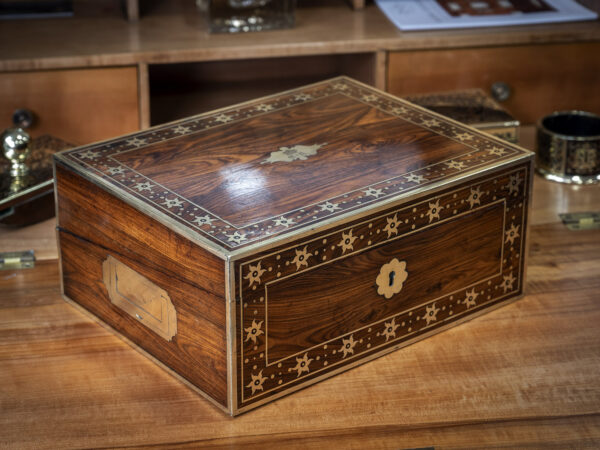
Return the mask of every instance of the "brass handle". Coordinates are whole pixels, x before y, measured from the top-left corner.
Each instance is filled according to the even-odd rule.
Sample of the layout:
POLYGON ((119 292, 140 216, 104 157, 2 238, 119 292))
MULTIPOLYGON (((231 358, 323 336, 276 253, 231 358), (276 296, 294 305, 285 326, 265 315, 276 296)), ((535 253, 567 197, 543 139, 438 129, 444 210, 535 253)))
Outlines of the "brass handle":
POLYGON ((13 113, 12 119, 14 126, 20 128, 25 129, 31 127, 35 121, 35 114, 31 110, 24 108, 18 108, 13 113))
POLYGON ((170 342, 177 333, 177 313, 168 293, 148 279, 123 263, 109 255, 103 263, 103 280, 109 296, 111 303, 166 340, 170 342))
POLYGON ((507 100, 511 97, 512 91, 510 86, 507 83, 499 81, 501 82, 496 82, 491 85, 491 93, 493 97, 496 101, 502 102, 507 100))

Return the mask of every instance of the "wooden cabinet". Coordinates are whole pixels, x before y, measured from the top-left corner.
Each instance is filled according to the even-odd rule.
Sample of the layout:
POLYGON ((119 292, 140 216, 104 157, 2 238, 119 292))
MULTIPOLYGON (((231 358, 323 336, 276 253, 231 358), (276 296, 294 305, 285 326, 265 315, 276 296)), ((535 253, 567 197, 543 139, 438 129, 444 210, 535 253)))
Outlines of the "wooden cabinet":
POLYGON ((390 93, 401 96, 410 94, 478 87, 489 91, 494 82, 505 82, 511 89, 510 97, 502 104, 523 123, 533 123, 543 116, 557 110, 580 109, 600 113, 600 43, 592 43, 524 45, 505 47, 424 50, 390 52, 388 61, 387 86, 390 93))
POLYGON ((205 17, 190 0, 155 1, 135 23, 125 21, 119 10, 109 9, 102 14, 96 5, 88 15, 81 13, 68 20, 5 20, 0 27, 0 118, 4 127, 8 126, 14 108, 29 107, 41 120, 31 133, 46 132, 80 143, 115 136, 127 132, 339 75, 347 75, 400 96, 410 94, 475 87, 488 89, 496 81, 506 82, 512 89, 512 95, 504 104, 522 123, 531 123, 552 110, 577 108, 600 112, 600 21, 515 27, 409 32, 399 31, 372 3, 356 13, 339 1, 298 2, 295 28, 258 33, 226 34, 209 34, 205 17))
POLYGON ((135 131, 139 128, 138 85, 137 67, 119 67, 61 70, 49 70, 30 72, 12 72, 0 73, 0 123, 7 128, 12 122, 12 115, 15 109, 26 108, 35 114, 35 122, 29 131, 35 136, 48 133, 77 144, 83 144, 135 131))
POLYGON ((384 74, 383 67, 379 67, 384 60, 385 52, 368 52, 364 53, 335 54, 213 61, 193 62, 170 64, 153 64, 148 66, 149 78, 151 118, 151 125, 163 123, 235 104, 341 75, 347 75, 365 83, 384 89, 384 77, 377 78, 378 73, 384 74))

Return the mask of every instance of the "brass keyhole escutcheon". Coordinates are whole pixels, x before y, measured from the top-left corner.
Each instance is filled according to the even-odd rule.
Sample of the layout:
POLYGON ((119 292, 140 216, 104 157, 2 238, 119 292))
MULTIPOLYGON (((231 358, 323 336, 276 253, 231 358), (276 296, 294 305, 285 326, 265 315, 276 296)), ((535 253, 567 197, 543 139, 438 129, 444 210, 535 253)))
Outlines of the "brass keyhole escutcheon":
POLYGON ((387 300, 402 290, 403 284, 408 277, 408 273, 406 270, 406 261, 399 261, 396 257, 388 263, 382 266, 376 279, 377 291, 378 294, 384 296, 387 300))

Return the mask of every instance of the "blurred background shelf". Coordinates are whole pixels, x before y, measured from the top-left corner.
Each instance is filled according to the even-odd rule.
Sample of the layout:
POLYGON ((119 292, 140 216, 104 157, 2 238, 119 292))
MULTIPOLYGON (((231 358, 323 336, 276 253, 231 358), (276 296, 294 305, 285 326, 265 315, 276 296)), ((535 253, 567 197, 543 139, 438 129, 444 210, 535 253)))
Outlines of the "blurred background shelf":
POLYGON ((34 136, 44 131, 76 143, 83 144, 289 88, 341 74, 348 75, 400 96, 435 91, 479 87, 489 92, 493 82, 505 82, 512 90, 504 105, 523 123, 530 123, 557 108, 600 110, 600 25, 599 21, 549 25, 444 31, 402 32, 396 29, 372 3, 357 11, 342 0, 313 1, 299 0, 294 29, 244 34, 208 34, 204 15, 198 12, 193 0, 141 1, 139 20, 126 20, 123 3, 116 0, 76 1, 74 18, 2 21, 0 28, 0 122, 6 127, 15 108, 29 108, 41 119, 30 131, 34 136), (35 81, 37 76, 62 80, 60 84, 35 81), (79 85, 79 98, 72 91, 79 85))

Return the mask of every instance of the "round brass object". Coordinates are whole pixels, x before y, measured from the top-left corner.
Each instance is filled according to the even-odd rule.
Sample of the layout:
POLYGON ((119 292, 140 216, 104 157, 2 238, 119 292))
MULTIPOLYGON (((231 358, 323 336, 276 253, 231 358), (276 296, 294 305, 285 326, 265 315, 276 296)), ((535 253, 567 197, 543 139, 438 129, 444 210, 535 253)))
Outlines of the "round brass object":
POLYGON ((546 178, 557 182, 581 184, 590 184, 600 182, 600 116, 588 112, 578 111, 560 111, 549 115, 541 119, 537 125, 536 168, 539 173, 546 178))
POLYGON ((512 92, 511 88, 507 83, 503 82, 496 82, 491 85, 490 91, 492 95, 495 100, 499 102, 503 102, 507 100, 511 97, 512 92))
POLYGON ((3 151, 4 155, 11 163, 10 175, 14 177, 21 177, 26 175, 30 171, 25 162, 30 152, 29 143, 30 145, 30 135, 20 128, 7 129, 3 136, 3 151))

